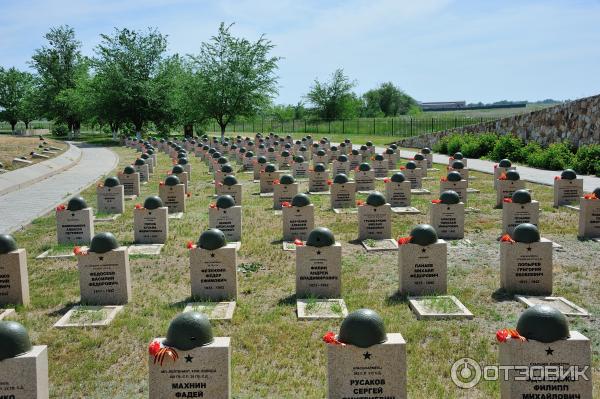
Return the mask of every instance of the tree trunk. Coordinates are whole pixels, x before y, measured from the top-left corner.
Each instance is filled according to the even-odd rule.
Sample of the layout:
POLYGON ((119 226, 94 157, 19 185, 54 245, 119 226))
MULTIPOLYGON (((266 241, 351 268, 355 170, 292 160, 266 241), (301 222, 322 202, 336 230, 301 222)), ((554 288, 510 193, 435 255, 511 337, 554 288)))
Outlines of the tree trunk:
POLYGON ((30 129, 29 128, 30 121, 24 121, 26 130, 30 129))
POLYGON ((79 138, 80 134, 81 124, 81 122, 77 121, 75 122, 74 123, 74 129, 75 137, 78 138, 79 138))
POLYGON ((193 124, 191 123, 189 123, 184 125, 184 136, 187 137, 193 137, 193 124))
POLYGON ((10 121, 11 129, 13 136, 15 133, 15 127, 17 122, 13 121, 10 121))
POLYGON ((225 142, 224 141, 225 134, 226 124, 219 124, 221 129, 221 143, 225 142))
POLYGON ((118 129, 112 128, 111 129, 112 133, 112 137, 113 141, 117 141, 118 139, 118 129))
POLYGON ((138 123, 134 123, 134 125, 136 133, 136 137, 138 140, 142 138, 141 129, 142 131, 143 123, 141 122, 136 122, 138 123))

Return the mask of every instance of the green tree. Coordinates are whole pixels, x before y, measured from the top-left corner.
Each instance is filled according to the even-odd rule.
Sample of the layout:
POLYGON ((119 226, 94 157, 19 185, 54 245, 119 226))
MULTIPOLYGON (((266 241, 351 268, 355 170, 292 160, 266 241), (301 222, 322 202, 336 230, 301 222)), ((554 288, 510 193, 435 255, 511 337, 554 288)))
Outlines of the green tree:
POLYGON ((99 79, 94 83, 104 91, 97 98, 98 112, 102 119, 110 124, 114 132, 125 122, 132 123, 139 137, 147 122, 152 122, 156 125, 162 126, 171 122, 173 117, 169 101, 169 79, 166 75, 171 70, 164 64, 168 62, 166 55, 167 38, 155 29, 150 29, 146 32, 136 31, 125 29, 116 29, 113 35, 101 35, 102 42, 96 47, 96 56, 93 60, 93 67, 99 79))
POLYGON ((9 123, 14 134, 16 123, 23 118, 26 104, 25 100, 33 88, 34 77, 29 73, 20 71, 13 67, 6 70, 0 67, 0 110, 0 119, 9 123))
POLYGON ((226 125, 237 117, 248 117, 252 116, 269 104, 270 100, 277 92, 277 82, 278 78, 275 73, 280 57, 270 56, 274 45, 262 35, 257 41, 252 42, 244 38, 234 37, 230 31, 231 25, 227 26, 221 22, 217 35, 212 37, 209 42, 202 43, 200 53, 196 56, 191 56, 194 74, 197 83, 197 90, 188 94, 193 97, 198 108, 203 110, 204 114, 215 119, 221 130, 221 140, 224 136, 226 125))
POLYGON ((39 93, 37 97, 39 101, 38 107, 46 117, 68 125, 70 131, 78 133, 81 125, 81 115, 73 108, 71 103, 64 100, 66 96, 73 96, 73 90, 81 79, 81 74, 88 74, 87 64, 80 52, 81 44, 75 37, 74 29, 66 25, 53 28, 45 35, 48 45, 36 50, 32 58, 31 64, 36 69, 39 79, 39 93), (62 92, 70 89, 70 93, 62 92))
POLYGON ((405 115, 409 112, 412 106, 416 105, 416 101, 405 93, 391 82, 387 82, 381 84, 378 88, 370 90, 363 94, 362 98, 364 103, 363 114, 369 117, 384 116, 388 117, 392 116, 405 115))
POLYGON ((338 69, 332 74, 329 82, 320 82, 316 78, 306 97, 310 103, 314 106, 316 112, 321 118, 328 119, 341 119, 355 116, 357 112, 358 101, 352 90, 355 87, 356 83, 348 78, 344 73, 343 69, 338 69))

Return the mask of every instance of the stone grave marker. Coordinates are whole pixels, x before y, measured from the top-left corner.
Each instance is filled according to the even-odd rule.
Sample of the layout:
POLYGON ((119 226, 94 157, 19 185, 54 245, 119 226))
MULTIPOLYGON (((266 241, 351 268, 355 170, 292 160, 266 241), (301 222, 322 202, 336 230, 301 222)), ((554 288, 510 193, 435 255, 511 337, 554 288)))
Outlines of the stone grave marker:
POLYGON ((7 234, 0 234, 0 305, 2 306, 10 304, 15 305, 29 305, 30 298, 29 295, 29 284, 26 249, 18 248, 16 242, 12 236, 7 234))
POLYGON ((244 171, 249 171, 254 169, 254 163, 256 159, 257 159, 255 155, 252 151, 249 151, 245 153, 242 163, 244 171))
POLYGON ((275 183, 273 187, 273 208, 278 210, 282 209, 282 203, 287 203, 291 202, 293 197, 298 194, 298 184, 295 180, 293 176, 288 174, 283 174, 275 183))
POLYGON ((504 198, 511 198, 515 191, 525 189, 524 181, 520 180, 520 176, 517 171, 509 170, 506 174, 502 175, 497 182, 496 191, 496 208, 502 208, 504 198))
POLYGON ((445 191, 440 196, 439 200, 432 201, 430 208, 430 223, 435 229, 439 238, 446 239, 464 239, 465 204, 461 202, 457 193, 453 191, 445 191))
POLYGON ((335 176, 330 188, 331 195, 330 199, 331 209, 352 208, 356 207, 356 183, 349 180, 346 174, 339 174, 335 176))
POLYGON ((349 314, 343 321, 337 336, 332 332, 328 332, 323 338, 327 345, 328 373, 328 399, 357 398, 386 398, 403 399, 407 398, 407 372, 406 343, 401 334, 397 333, 386 333, 383 319, 374 311, 367 309, 360 309, 349 314))
POLYGON ((267 159, 266 157, 261 155, 253 162, 253 180, 258 181, 260 181, 261 170, 262 172, 267 163, 267 159))
POLYGON ((329 157, 324 149, 320 149, 313 153, 313 165, 315 165, 321 163, 326 165, 329 161, 329 157))
POLYGON ((280 172, 276 170, 275 164, 267 164, 264 170, 261 174, 260 179, 260 194, 269 193, 273 193, 274 189, 274 181, 279 179, 280 175, 280 172))
POLYGON ((358 207, 359 240, 387 240, 391 239, 391 220, 392 216, 390 204, 386 203, 385 197, 380 192, 372 192, 367 198, 366 202, 358 207))
POLYGON ((547 397, 578 398, 592 398, 592 350, 590 340, 578 331, 570 330, 566 317, 557 310, 547 305, 537 305, 524 311, 517 321, 516 331, 500 330, 496 333, 499 349, 499 364, 507 370, 506 378, 500 378, 500 399, 547 397))
POLYGON ((384 180, 386 197, 386 200, 392 208, 401 207, 411 207, 411 183, 407 180, 403 173, 394 173, 390 179, 384 180))
POLYGON ((373 191, 375 187, 375 174, 371 167, 369 163, 362 163, 358 166, 358 170, 355 171, 355 176, 356 188, 358 192, 366 192, 373 191))
POLYGON ((374 171, 375 178, 383 178, 387 177, 389 168, 388 167, 388 161, 381 154, 377 154, 374 158, 371 164, 372 164, 372 168, 374 171))
POLYGON ((226 242, 225 234, 221 231, 217 229, 211 228, 201 234, 196 246, 190 249, 191 294, 193 298, 198 298, 210 301, 220 301, 224 300, 235 301, 237 297, 237 248, 235 244, 226 242))
POLYGON ((580 197, 583 195, 583 179, 577 177, 576 173, 572 170, 569 169, 562 172, 560 177, 556 177, 554 183, 554 208, 563 205, 569 205, 573 203, 579 202, 580 197))
POLYGON ((516 167, 514 167, 509 159, 502 159, 498 164, 494 165, 494 189, 496 189, 497 185, 497 181, 501 176, 506 174, 509 170, 516 170, 516 167))
MULTIPOLYGON (((191 176, 192 171, 192 167, 187 158, 180 158, 178 161, 177 165, 182 166, 183 170, 187 175, 187 181, 190 182, 192 181, 192 174, 191 176)), ((224 158, 225 160, 226 162, 226 158, 224 158)))
POLYGON ((539 213, 540 209, 539 202, 531 199, 530 193, 526 190, 518 190, 513 193, 511 198, 505 198, 503 203, 502 214, 502 234, 507 234, 512 236, 515 228, 517 226, 524 223, 530 223, 537 226, 539 223, 539 213))
POLYGON ((146 162, 146 164, 148 167, 148 171, 149 175, 153 174, 154 172, 154 163, 152 159, 147 153, 143 153, 140 157, 142 159, 146 162))
POLYGON ((388 171, 392 171, 392 170, 396 169, 396 165, 397 157, 393 149, 389 148, 383 153, 383 156, 387 163, 388 171))
POLYGON ((140 196, 140 174, 131 166, 126 166, 123 173, 118 173, 119 182, 123 185, 124 189, 124 196, 140 196))
POLYGON ((461 202, 466 203, 468 195, 468 181, 462 178, 462 176, 458 172, 455 171, 448 173, 448 175, 440 180, 440 194, 444 192, 449 190, 454 191, 458 194, 461 202))
POLYGON ((309 193, 320 193, 329 192, 329 188, 328 184, 329 174, 324 164, 322 163, 318 163, 314 166, 313 170, 309 171, 309 193))
POLYGON ((32 346, 27 329, 19 323, 14 321, 0 321, 0 332, 3 342, 3 347, 0 353, 0 397, 11 399, 23 398, 28 399, 49 399, 48 362, 47 346, 32 346))
POLYGON ((314 229, 314 205, 310 203, 309 197, 304 194, 297 194, 292 200, 289 206, 284 206, 282 210, 283 236, 283 241, 292 242, 296 240, 304 241, 308 238, 308 234, 314 229))
POLYGON ((171 175, 166 178, 164 182, 159 185, 159 196, 164 204, 168 209, 170 214, 173 213, 181 213, 185 212, 186 202, 185 203, 186 196, 185 187, 176 175, 171 175))
POLYGON ((184 185, 184 192, 187 193, 189 192, 188 185, 189 185, 189 181, 187 172, 185 172, 181 166, 182 165, 175 165, 172 169, 169 175, 177 176, 177 179, 178 177, 180 183, 184 185))
POLYGON ((411 189, 415 190, 416 189, 422 189, 422 169, 418 168, 414 161, 408 161, 406 164, 405 169, 402 170, 402 172, 411 185, 411 189))
POLYGON ((135 162, 133 166, 135 170, 135 172, 139 173, 140 182, 143 183, 147 183, 149 180, 149 169, 144 159, 138 158, 135 162))
POLYGON ((536 295, 551 295, 553 288, 552 256, 553 254, 552 241, 540 237, 537 227, 533 224, 526 223, 516 226, 512 236, 504 235, 500 243, 500 266, 501 288, 510 293, 536 295))
POLYGON ((133 212, 134 218, 134 240, 136 244, 165 244, 168 237, 168 207, 165 207, 160 197, 154 196, 147 197, 142 207, 136 206, 133 212))
POLYGON ((350 164, 348 160, 348 157, 344 154, 342 154, 337 157, 338 158, 333 160, 332 168, 332 172, 333 176, 338 176, 336 175, 341 174, 348 175, 350 168, 350 164))
POLYGON ((348 155, 349 169, 351 170, 355 170, 362 162, 362 156, 358 150, 352 150, 348 155))
POLYGON ((412 160, 416 165, 418 167, 416 168, 421 170, 421 175, 422 179, 427 177, 428 168, 428 164, 427 160, 423 154, 418 153, 416 154, 415 154, 412 160))
POLYGON ((209 207, 209 228, 218 229, 224 233, 227 241, 241 242, 242 230, 242 210, 241 206, 236 206, 235 201, 232 196, 227 195, 217 197, 216 202, 209 207))
POLYGON ((229 195, 234 198, 236 205, 242 205, 242 186, 237 180, 236 176, 230 175, 232 176, 227 176, 223 179, 223 183, 217 187, 217 195, 229 195))
POLYGON ((593 193, 588 194, 580 198, 579 223, 578 236, 582 238, 587 238, 596 239, 600 238, 600 188, 596 188, 593 193))
POLYGON ((116 177, 110 177, 105 180, 103 184, 98 186, 96 190, 98 207, 97 208, 97 212, 112 214, 122 214, 124 211, 124 187, 116 177))
POLYGON ((468 162, 466 158, 464 158, 463 154, 459 152, 456 152, 453 156, 449 157, 448 165, 451 166, 455 161, 459 161, 463 163, 464 167, 466 168, 468 162))
POLYGON ((421 149, 421 153, 425 158, 427 161, 427 167, 428 169, 432 169, 433 167, 433 155, 431 150, 429 147, 425 147, 421 149))
POLYGON ((80 197, 74 197, 68 201, 67 208, 63 205, 59 206, 56 211, 57 233, 57 239, 59 244, 89 244, 94 233, 93 212, 92 208, 88 207, 85 201, 80 197))
POLYGON ((297 179, 301 179, 308 178, 309 168, 309 163, 306 161, 304 156, 296 156, 292 165, 292 175, 297 179))
POLYGON ((191 311, 182 313, 175 317, 168 329, 166 338, 155 338, 149 345, 148 365, 149 369, 149 399, 172 399, 188 397, 219 399, 231 399, 231 345, 229 337, 213 337, 212 329, 208 317, 200 313, 191 311))
POLYGON ((404 295, 417 296, 446 294, 447 290, 447 244, 444 240, 438 239, 435 229, 429 225, 418 225, 411 232, 409 237, 401 238, 399 242, 399 294, 404 295))
POLYGON ((455 171, 461 174, 462 179, 467 180, 469 180, 469 170, 463 162, 462 160, 456 160, 451 163, 451 164, 452 165, 447 168, 448 173, 454 171, 455 171))
POLYGON ((94 305, 120 305, 128 303, 131 297, 131 284, 128 247, 120 247, 114 236, 110 233, 99 233, 93 238, 88 251, 77 254, 81 299, 81 304, 94 305))
POLYGON ((287 150, 283 150, 277 157, 277 161, 279 166, 279 169, 289 169, 291 166, 293 158, 291 153, 287 150))

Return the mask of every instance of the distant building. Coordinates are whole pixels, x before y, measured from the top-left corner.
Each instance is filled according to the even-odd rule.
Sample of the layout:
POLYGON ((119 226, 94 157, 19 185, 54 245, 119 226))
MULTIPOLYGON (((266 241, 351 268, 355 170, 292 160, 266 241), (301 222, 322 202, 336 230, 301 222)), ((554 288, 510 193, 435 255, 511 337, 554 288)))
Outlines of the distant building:
POLYGON ((420 103, 421 108, 425 111, 436 110, 450 110, 457 109, 455 110, 463 109, 467 106, 465 101, 449 101, 447 102, 424 102, 420 103))

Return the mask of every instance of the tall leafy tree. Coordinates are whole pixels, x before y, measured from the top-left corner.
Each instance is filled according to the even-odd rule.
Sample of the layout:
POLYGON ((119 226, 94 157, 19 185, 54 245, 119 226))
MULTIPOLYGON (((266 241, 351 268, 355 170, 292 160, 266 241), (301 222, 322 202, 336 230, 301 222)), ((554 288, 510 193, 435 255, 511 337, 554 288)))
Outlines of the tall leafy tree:
POLYGON ((16 124, 19 120, 23 120, 23 115, 27 116, 24 111, 26 111, 26 99, 32 91, 34 79, 30 73, 17 70, 15 67, 7 69, 0 68, 0 119, 6 121, 11 125, 11 129, 14 133, 16 124))
POLYGON ((39 102, 38 107, 46 117, 67 124, 72 132, 78 132, 81 124, 82 115, 77 112, 70 102, 64 100, 65 96, 72 96, 78 81, 81 81, 83 75, 88 73, 87 64, 80 52, 81 44, 75 37, 74 29, 67 25, 52 28, 45 36, 48 45, 35 50, 31 63, 36 70, 39 77, 39 102))
POLYGON ((167 41, 167 37, 154 29, 149 29, 145 32, 126 29, 115 29, 113 35, 101 35, 102 41, 96 48, 96 56, 93 60, 93 64, 98 80, 94 83, 105 90, 98 99, 99 114, 115 129, 125 122, 133 123, 138 137, 148 122, 153 122, 157 125, 165 124, 172 118, 169 105, 168 80, 165 76, 169 69, 165 69, 167 41))
POLYGON ((321 118, 330 119, 338 119, 355 116, 358 104, 356 97, 352 91, 356 84, 355 82, 350 80, 344 73, 343 69, 337 69, 331 76, 329 82, 321 82, 316 78, 306 97, 310 103, 314 106, 316 112, 321 118))
POLYGON ((365 116, 378 116, 382 114, 387 117, 407 114, 412 106, 416 105, 416 101, 405 93, 391 82, 387 82, 381 84, 378 88, 370 90, 362 95, 365 106, 365 116))
POLYGON ((239 116, 249 117, 254 115, 261 109, 268 105, 271 99, 277 92, 277 84, 278 78, 275 72, 280 58, 270 55, 274 45, 262 35, 257 41, 252 42, 244 38, 234 37, 230 31, 231 26, 221 23, 217 35, 212 37, 209 42, 202 43, 200 53, 191 57, 194 75, 197 80, 197 91, 190 93, 195 99, 197 106, 203 110, 205 114, 215 119, 221 130, 221 138, 224 137, 226 126, 235 118, 239 116))

